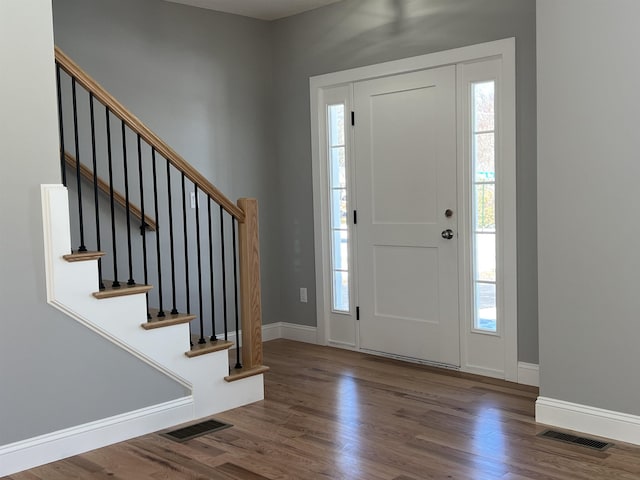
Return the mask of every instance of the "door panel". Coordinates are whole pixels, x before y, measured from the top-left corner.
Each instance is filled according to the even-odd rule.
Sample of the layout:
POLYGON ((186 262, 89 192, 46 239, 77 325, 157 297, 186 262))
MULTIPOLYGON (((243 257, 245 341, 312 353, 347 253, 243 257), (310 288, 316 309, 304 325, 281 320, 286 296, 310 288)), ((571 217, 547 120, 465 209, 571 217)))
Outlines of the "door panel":
POLYGON ((358 292, 360 311, 360 348, 453 365, 459 365, 458 282, 457 271, 457 235, 447 241, 440 233, 447 228, 457 232, 456 215, 448 219, 443 212, 448 209, 456 211, 455 67, 434 69, 356 83, 354 87, 354 104, 357 115, 355 130, 356 203, 358 212, 357 236, 358 292))

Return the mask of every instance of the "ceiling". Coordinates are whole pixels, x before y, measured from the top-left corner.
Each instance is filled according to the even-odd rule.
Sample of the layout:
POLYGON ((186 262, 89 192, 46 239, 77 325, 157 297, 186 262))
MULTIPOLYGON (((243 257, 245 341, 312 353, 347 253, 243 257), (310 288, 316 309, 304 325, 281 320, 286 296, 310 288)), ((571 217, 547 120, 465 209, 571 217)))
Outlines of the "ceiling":
POLYGON ((224 12, 265 20, 274 20, 293 15, 310 10, 339 1, 341 0, 167 0, 175 3, 179 3, 224 12))

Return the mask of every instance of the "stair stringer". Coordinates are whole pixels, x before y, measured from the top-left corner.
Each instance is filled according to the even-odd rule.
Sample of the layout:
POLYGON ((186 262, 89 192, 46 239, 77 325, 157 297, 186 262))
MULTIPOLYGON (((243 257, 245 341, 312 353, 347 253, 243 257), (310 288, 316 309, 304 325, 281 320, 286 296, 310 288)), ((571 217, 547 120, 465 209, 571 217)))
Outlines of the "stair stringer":
POLYGON ((185 354, 190 348, 188 323, 145 331, 140 325, 146 321, 146 301, 144 293, 98 300, 91 294, 98 290, 97 261, 68 262, 61 257, 71 251, 70 226, 67 188, 61 185, 41 185, 44 233, 47 295, 48 303, 192 391, 193 401, 193 419, 204 417, 264 399, 263 375, 258 375, 231 383, 224 380, 229 371, 228 352, 224 350, 192 358, 187 358, 185 354))

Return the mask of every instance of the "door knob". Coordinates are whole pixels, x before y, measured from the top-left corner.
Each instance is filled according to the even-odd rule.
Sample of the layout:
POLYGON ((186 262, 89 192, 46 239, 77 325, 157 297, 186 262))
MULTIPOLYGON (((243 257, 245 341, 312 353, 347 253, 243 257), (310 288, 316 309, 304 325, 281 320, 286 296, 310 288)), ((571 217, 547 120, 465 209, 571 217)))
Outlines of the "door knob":
POLYGON ((451 239, 454 237, 454 233, 451 229, 447 229, 443 231, 442 232, 441 234, 442 238, 450 240, 451 239))

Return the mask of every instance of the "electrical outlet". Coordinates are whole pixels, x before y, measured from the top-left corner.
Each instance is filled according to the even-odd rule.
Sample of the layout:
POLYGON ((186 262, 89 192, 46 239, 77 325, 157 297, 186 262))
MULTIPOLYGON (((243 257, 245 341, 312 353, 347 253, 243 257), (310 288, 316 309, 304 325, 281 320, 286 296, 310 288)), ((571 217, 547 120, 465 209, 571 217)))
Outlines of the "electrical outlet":
POLYGON ((308 299, 307 294, 307 288, 301 287, 300 290, 300 302, 305 303, 307 303, 308 299))

